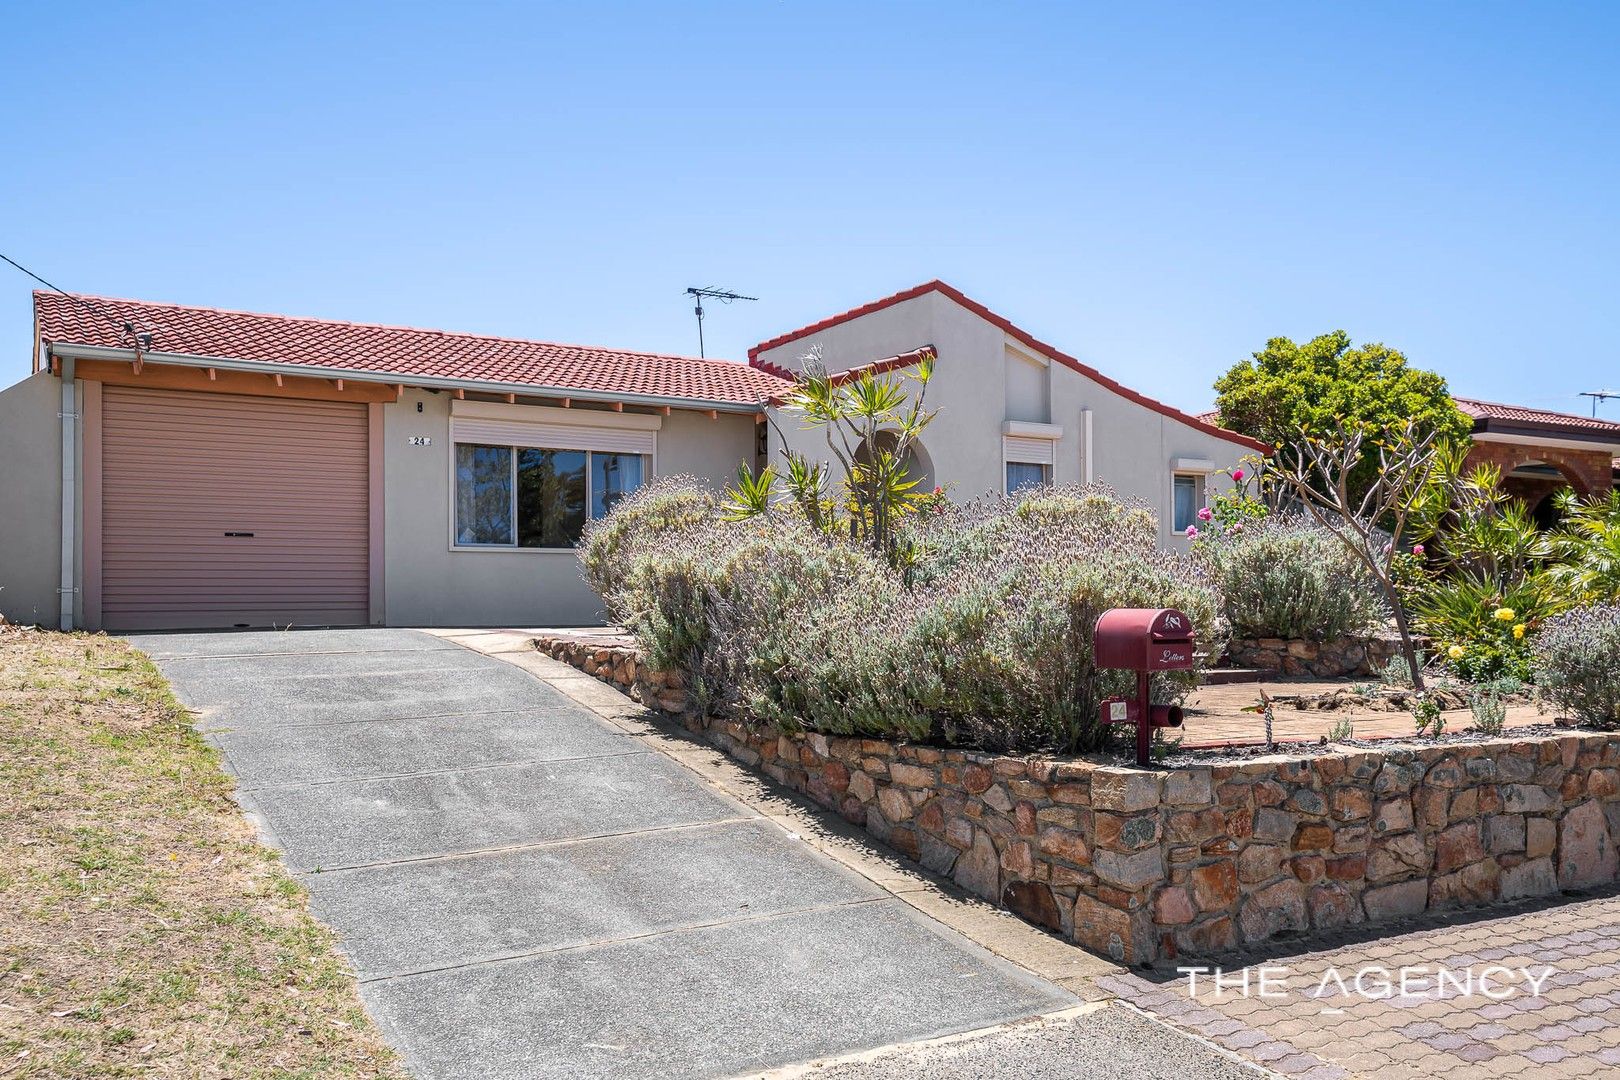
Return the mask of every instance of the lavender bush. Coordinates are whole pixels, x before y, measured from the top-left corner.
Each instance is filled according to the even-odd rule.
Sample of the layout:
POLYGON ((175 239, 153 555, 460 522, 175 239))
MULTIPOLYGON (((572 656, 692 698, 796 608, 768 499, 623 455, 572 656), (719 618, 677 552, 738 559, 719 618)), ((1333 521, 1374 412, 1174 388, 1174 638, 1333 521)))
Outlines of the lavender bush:
POLYGON ((1196 555, 1207 569, 1221 597, 1224 615, 1238 637, 1327 640, 1369 632, 1387 616, 1377 583, 1331 531, 1293 515, 1245 521, 1230 528, 1207 527, 1196 542, 1196 555))
POLYGON ((609 614, 618 619, 623 617, 613 606, 621 594, 631 563, 662 534, 702 524, 716 515, 718 497, 690 476, 670 476, 640 489, 619 502, 608 516, 589 522, 579 549, 583 575, 608 606, 609 614))
POLYGON ((1534 678, 1544 694, 1559 707, 1567 710, 1581 721, 1603 727, 1620 727, 1620 605, 1603 605, 1575 609, 1545 622, 1533 645, 1534 678))
MULTIPOLYGON (((1213 591, 1195 563, 1158 549, 1153 514, 1095 488, 1051 490, 959 508, 946 505, 908 520, 904 539, 919 555, 901 573, 859 545, 815 530, 787 508, 737 522, 710 518, 665 529, 645 530, 638 554, 623 562, 610 608, 638 635, 653 665, 678 667, 709 696, 706 704, 780 727, 936 741, 995 749, 1093 750, 1106 739, 1097 717, 1102 698, 1131 689, 1131 674, 1096 670, 1091 653, 1091 630, 1100 612, 1114 606, 1177 606, 1201 628, 1202 645, 1218 653, 1224 639, 1213 591)), ((1161 694, 1176 699, 1195 683, 1190 673, 1161 676, 1161 694)), ((586 537, 582 559, 600 559, 598 536, 623 535, 606 527, 586 537)))

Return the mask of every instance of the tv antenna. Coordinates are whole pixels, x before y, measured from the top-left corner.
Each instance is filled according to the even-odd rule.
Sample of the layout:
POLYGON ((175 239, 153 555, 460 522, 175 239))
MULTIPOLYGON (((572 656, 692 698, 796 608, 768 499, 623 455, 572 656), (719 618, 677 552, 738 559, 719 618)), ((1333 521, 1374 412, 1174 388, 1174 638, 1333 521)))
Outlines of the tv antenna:
POLYGON ((756 297, 747 296, 726 290, 707 287, 689 287, 684 291, 696 299, 695 312, 697 319, 700 349, 700 358, 705 357, 703 332, 704 309, 702 303, 704 298, 714 299, 726 304, 739 300, 756 301, 756 297))
POLYGON ((1596 412, 1599 402, 1613 398, 1620 398, 1620 390, 1606 389, 1589 392, 1581 392, 1580 396, 1592 397, 1592 417, 1596 418, 1596 412))

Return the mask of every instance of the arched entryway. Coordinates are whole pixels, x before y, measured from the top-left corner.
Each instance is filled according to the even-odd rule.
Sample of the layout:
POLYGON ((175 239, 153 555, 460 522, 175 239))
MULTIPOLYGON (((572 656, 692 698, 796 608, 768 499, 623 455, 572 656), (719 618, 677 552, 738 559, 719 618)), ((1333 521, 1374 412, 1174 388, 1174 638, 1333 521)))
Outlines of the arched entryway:
POLYGON ((1558 496, 1566 489, 1572 489, 1577 495, 1584 496, 1592 494, 1584 477, 1577 471, 1558 461, 1529 458, 1515 464, 1502 474, 1502 491, 1510 497, 1521 500, 1529 510, 1538 527, 1545 530, 1556 527, 1562 517, 1558 505, 1558 496))
MULTIPOLYGON (((936 485, 934 465, 924 445, 918 440, 912 440, 906 448, 906 478, 917 481, 915 491, 931 491, 936 485)), ((878 447, 892 454, 898 442, 898 436, 892 431, 880 431, 875 438, 878 447)), ((855 455, 856 461, 865 464, 870 462, 872 456, 865 440, 857 448, 855 455)))

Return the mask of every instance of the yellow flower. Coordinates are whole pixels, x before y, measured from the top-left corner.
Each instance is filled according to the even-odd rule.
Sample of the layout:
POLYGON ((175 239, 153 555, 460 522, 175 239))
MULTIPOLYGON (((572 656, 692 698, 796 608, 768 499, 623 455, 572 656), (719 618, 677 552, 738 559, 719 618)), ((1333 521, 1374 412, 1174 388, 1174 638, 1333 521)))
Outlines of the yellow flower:
POLYGON ((1512 632, 1515 639, 1521 639, 1525 636, 1526 630, 1526 624, 1522 623, 1513 625, 1512 632))
POLYGON ((1447 654, 1450 659, 1455 660, 1461 659, 1465 654, 1465 649, 1460 645, 1454 644, 1449 647, 1447 654))
POLYGON ((1513 608, 1504 607, 1496 609, 1493 613, 1493 617, 1498 620, 1506 622, 1513 622, 1516 618, 1516 613, 1513 608))

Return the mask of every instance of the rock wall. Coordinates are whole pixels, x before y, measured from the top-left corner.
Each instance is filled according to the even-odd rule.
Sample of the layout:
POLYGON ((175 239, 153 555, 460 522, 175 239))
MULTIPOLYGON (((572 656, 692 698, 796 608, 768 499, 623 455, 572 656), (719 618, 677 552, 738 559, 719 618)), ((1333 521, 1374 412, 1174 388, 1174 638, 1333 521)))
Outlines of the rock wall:
MULTIPOLYGON (((1619 869, 1613 839, 1620 831, 1620 739, 1598 733, 1330 754, 1171 770, 1135 770, 1087 760, 996 755, 817 733, 786 734, 686 711, 684 725, 732 757, 828 807, 928 869, 1077 943, 1129 963, 1166 962, 1184 955, 1210 956, 1281 935, 1300 935, 1462 905, 1486 904, 1613 882, 1619 869)), ((685 706, 685 692, 667 678, 642 671, 633 648, 541 640, 537 646, 652 700, 685 706)))
POLYGON ((1228 645, 1227 654, 1233 666, 1280 673, 1284 675, 1329 678, 1352 676, 1375 676, 1400 650, 1399 639, 1348 637, 1325 642, 1292 639, 1266 638, 1232 639, 1228 645))
POLYGON ((690 707, 682 676, 676 672, 654 672, 642 663, 638 649, 630 639, 616 635, 553 635, 534 639, 538 650, 615 686, 636 700, 667 713, 682 714, 690 707))

